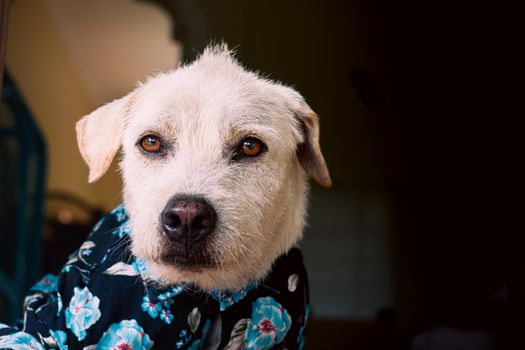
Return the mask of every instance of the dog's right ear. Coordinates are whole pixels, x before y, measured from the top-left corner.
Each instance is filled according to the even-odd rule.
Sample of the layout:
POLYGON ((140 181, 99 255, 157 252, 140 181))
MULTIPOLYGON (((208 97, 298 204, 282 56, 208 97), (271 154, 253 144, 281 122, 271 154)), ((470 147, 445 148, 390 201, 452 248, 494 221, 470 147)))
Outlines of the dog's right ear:
POLYGON ((76 123, 77 142, 82 156, 89 168, 89 182, 93 182, 99 179, 106 171, 109 167, 114 157, 121 146, 122 138, 126 115, 133 101, 133 95, 131 94, 113 101, 99 108, 90 114, 84 117, 76 123))

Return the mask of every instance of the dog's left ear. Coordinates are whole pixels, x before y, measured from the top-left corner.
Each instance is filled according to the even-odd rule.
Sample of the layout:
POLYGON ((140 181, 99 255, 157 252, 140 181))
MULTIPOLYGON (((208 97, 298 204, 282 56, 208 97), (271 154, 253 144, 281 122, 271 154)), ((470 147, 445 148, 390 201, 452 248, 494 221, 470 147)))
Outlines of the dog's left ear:
POLYGON ((320 148, 319 139, 320 128, 319 123, 319 119, 315 112, 310 110, 298 115, 304 135, 304 142, 299 145, 297 152, 299 162, 309 175, 320 185, 327 188, 332 187, 332 181, 324 158, 320 148))
POLYGON ((299 122, 303 135, 303 142, 298 147, 297 152, 298 160, 307 173, 320 185, 327 188, 332 187, 332 181, 324 158, 320 148, 319 138, 320 130, 319 119, 317 115, 306 103, 300 94, 293 90, 292 91, 293 110, 299 122))
POLYGON ((99 108, 90 114, 84 117, 76 123, 77 142, 81 154, 89 168, 89 182, 93 182, 99 179, 106 171, 109 167, 114 157, 121 146, 123 132, 126 114, 133 100, 132 93, 122 98, 113 101, 99 108))

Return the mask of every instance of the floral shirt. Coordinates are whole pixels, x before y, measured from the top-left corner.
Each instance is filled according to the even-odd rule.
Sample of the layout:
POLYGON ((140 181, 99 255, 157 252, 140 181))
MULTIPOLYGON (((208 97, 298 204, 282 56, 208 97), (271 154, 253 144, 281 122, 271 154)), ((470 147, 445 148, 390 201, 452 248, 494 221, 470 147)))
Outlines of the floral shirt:
POLYGON ((307 279, 300 252, 296 247, 277 259, 269 276, 257 284, 252 283, 239 290, 217 290, 207 293, 197 290, 189 285, 177 285, 161 288, 146 278, 147 266, 145 262, 131 255, 129 247, 131 232, 126 211, 121 205, 99 221, 80 248, 72 254, 58 276, 47 275, 31 289, 24 302, 24 319, 20 328, 10 327, 0 323, 0 349, 57 349, 61 350, 130 349, 243 349, 247 350, 266 349, 302 349, 304 340, 304 333, 309 312, 307 279))

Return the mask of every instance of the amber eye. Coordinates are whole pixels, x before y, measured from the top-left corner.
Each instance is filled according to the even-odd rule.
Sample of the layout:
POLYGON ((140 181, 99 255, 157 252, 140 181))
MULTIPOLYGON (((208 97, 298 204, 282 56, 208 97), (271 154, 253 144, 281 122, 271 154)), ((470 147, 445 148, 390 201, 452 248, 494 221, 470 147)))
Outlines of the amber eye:
POLYGON ((252 137, 248 137, 241 142, 241 148, 240 150, 244 156, 250 157, 254 157, 260 155, 264 149, 264 145, 261 141, 256 138, 252 137))
POLYGON ((146 135, 140 140, 140 144, 143 149, 147 152, 154 153, 159 152, 161 148, 161 144, 160 140, 157 136, 153 135, 146 135))

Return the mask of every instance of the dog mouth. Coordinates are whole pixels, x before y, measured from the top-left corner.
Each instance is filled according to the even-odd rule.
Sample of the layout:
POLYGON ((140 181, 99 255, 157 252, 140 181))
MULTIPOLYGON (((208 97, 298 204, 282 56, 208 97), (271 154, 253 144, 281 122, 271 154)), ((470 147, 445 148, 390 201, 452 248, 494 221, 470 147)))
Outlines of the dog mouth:
POLYGON ((201 252, 179 252, 171 250, 172 251, 167 251, 163 254, 162 254, 160 259, 162 263, 173 266, 184 271, 198 271, 204 268, 208 268, 213 267, 211 259, 206 255, 201 252))
POLYGON ((184 271, 189 271, 194 272, 210 266, 207 262, 196 260, 192 258, 176 255, 167 254, 169 255, 164 255, 161 259, 163 263, 174 266, 184 271))

